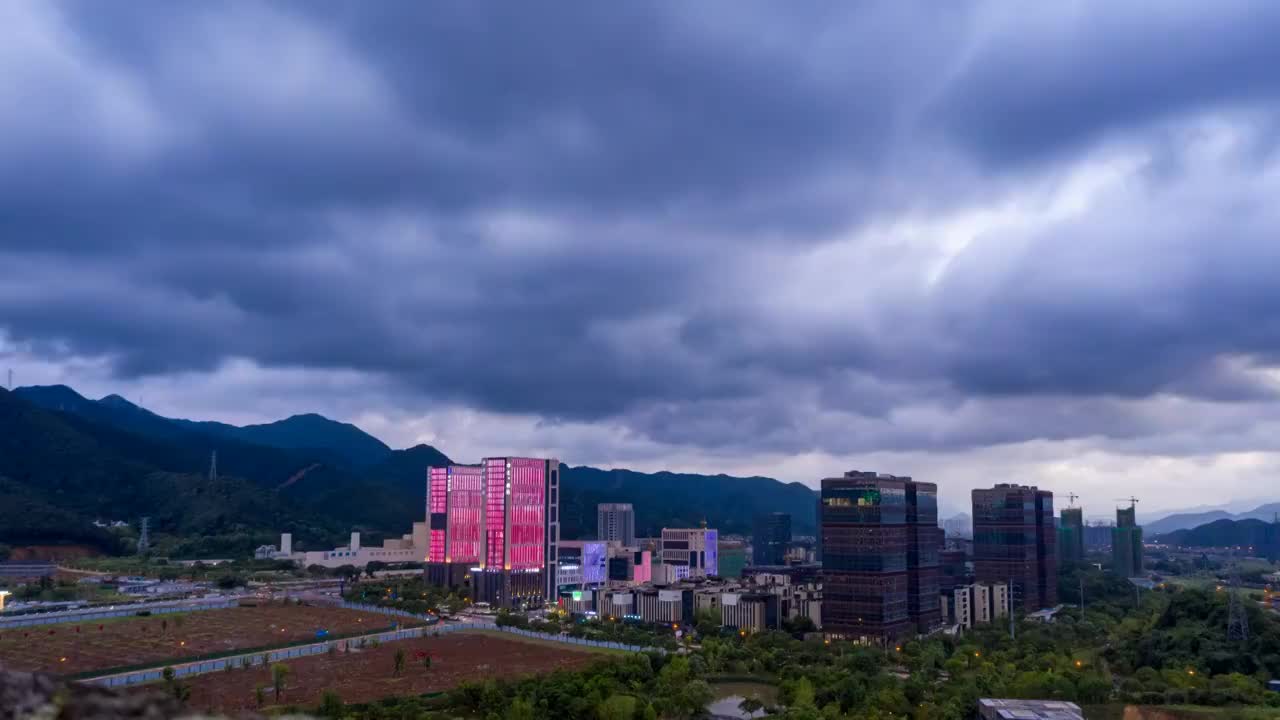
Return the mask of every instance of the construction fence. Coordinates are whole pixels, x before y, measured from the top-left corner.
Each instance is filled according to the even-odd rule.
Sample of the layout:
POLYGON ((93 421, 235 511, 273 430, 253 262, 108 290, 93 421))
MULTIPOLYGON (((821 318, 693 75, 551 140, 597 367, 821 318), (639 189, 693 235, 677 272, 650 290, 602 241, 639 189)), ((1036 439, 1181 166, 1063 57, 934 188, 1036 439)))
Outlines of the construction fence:
POLYGON ((237 606, 237 600, 220 600, 180 605, 149 606, 144 604, 126 606, 111 610, 88 610, 21 616, 0 619, 0 630, 76 622, 90 622, 113 618, 136 616, 140 614, 161 615, 233 608, 237 606))

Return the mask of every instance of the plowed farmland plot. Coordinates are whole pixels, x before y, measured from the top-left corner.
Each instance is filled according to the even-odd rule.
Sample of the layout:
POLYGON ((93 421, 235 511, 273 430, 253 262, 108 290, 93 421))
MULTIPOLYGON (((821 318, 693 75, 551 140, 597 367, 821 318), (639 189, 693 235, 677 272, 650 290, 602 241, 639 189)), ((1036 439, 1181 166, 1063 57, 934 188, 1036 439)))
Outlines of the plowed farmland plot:
POLYGON ((212 654, 314 641, 319 630, 327 630, 330 636, 388 629, 402 620, 382 615, 328 607, 265 605, 169 615, 122 618, 86 623, 69 623, 13 629, 0 629, 0 668, 69 674, 150 663, 179 662, 212 654))
MULTIPOLYGON (((386 643, 371 647, 286 661, 289 672, 278 705, 315 706, 327 689, 336 692, 344 702, 367 702, 390 696, 414 695, 449 689, 465 681, 524 676, 566 668, 580 668, 601 660, 599 654, 549 642, 535 642, 471 632, 386 643), (397 649, 405 652, 404 670, 395 676, 395 656, 397 649), (424 667, 423 657, 431 656, 431 667, 424 667)), ((192 689, 188 704, 192 709, 230 711, 256 709, 255 688, 266 686, 266 705, 276 705, 270 669, 256 667, 197 676, 181 682, 192 689)))

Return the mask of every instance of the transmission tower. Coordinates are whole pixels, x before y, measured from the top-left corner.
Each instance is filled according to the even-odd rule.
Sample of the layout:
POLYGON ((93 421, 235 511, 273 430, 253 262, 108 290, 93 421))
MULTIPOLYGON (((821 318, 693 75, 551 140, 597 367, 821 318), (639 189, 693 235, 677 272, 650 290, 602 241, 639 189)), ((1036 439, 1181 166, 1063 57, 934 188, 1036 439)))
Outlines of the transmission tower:
POLYGON ((148 552, 149 548, 149 517, 143 516, 140 522, 140 534, 137 543, 137 550, 138 554, 144 554, 148 552))
POLYGON ((1229 642, 1246 643, 1249 638, 1249 629, 1246 609, 1240 596, 1238 576, 1234 570, 1230 580, 1228 625, 1227 630, 1227 638, 1229 642))
POLYGON ((212 453, 209 472, 209 479, 211 483, 217 480, 217 453, 215 449, 212 453))

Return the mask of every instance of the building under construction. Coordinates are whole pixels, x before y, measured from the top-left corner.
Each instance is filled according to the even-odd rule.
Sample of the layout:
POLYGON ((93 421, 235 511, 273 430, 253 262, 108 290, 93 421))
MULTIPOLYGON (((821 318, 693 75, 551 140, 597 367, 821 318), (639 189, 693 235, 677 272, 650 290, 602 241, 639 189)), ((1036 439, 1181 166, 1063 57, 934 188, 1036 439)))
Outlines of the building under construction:
POLYGON ((1132 505, 1129 508, 1117 508, 1117 525, 1112 530, 1112 544, 1113 572, 1120 577, 1139 577, 1144 570, 1143 549, 1143 529, 1136 524, 1136 507, 1132 505))
POLYGON ((1058 529, 1058 542, 1057 546, 1060 563, 1083 563, 1085 556, 1085 533, 1082 508, 1074 507, 1062 509, 1058 529))

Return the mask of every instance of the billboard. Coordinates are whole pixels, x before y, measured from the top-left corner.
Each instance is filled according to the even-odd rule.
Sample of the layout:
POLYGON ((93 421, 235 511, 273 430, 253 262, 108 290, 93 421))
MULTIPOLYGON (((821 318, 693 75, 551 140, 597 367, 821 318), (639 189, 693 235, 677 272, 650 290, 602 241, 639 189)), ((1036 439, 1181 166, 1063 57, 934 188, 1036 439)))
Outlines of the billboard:
POLYGON ((611 602, 615 605, 628 606, 633 604, 633 593, 613 593, 611 602))
POLYGON ((682 598, 682 592, 678 590, 659 590, 658 597, 659 602, 680 602, 682 598))
POLYGON ((606 544, 602 542, 585 542, 582 550, 583 582, 588 583, 605 583, 607 572, 607 551, 606 544))
POLYGON ((723 593, 721 596, 721 603, 725 606, 737 606, 741 595, 737 593, 723 593))

